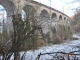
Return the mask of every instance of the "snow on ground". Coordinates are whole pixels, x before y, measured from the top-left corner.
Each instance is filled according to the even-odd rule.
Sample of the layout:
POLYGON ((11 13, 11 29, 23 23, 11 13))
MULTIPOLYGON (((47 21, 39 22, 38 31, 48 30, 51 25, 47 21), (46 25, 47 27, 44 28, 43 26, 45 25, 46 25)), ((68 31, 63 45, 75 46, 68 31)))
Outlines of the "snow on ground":
POLYGON ((80 34, 75 34, 77 35, 74 35, 71 37, 78 38, 80 39, 80 34))
MULTIPOLYGON (((74 50, 78 50, 77 49, 73 49, 75 46, 80 45, 80 40, 80 35, 73 35, 73 37, 79 38, 78 40, 69 40, 61 44, 55 44, 50 46, 42 47, 37 50, 33 51, 31 50, 26 52, 25 56, 25 60, 35 60, 36 59, 38 54, 42 53, 53 52, 60 52, 58 51, 62 52, 60 51, 66 52, 70 52, 74 50)), ((46 56, 42 56, 41 59, 42 60, 46 60, 43 58, 52 58, 48 55, 44 55, 46 56)), ((24 52, 21 52, 21 56, 23 53, 24 52)))

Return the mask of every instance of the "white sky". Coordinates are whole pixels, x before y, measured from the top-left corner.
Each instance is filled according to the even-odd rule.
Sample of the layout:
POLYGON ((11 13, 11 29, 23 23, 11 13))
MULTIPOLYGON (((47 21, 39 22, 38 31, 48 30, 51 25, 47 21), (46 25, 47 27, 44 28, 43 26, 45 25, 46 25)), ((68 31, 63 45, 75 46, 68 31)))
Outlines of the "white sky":
MULTIPOLYGON (((75 11, 71 9, 78 7, 79 6, 80 6, 78 2, 72 3, 70 3, 74 0, 51 0, 51 7, 52 7, 64 13, 69 16, 70 16, 74 15, 75 11)), ((50 0, 34 0, 37 1, 46 5, 50 6, 50 0)))
POLYGON ((7 15, 7 14, 3 6, 0 5, 0 22, 4 21, 2 20, 5 19, 4 23, 5 21, 6 23, 7 15))

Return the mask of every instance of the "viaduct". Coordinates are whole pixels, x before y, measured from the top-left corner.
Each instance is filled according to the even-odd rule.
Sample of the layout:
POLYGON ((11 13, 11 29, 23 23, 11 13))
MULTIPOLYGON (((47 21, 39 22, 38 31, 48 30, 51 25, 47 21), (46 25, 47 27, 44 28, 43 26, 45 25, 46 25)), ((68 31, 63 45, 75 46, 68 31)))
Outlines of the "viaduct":
MULTIPOLYGON (((46 33, 44 29, 46 29, 46 25, 47 27, 50 21, 52 24, 51 26, 53 27, 57 25, 58 23, 66 25, 70 25, 70 18, 65 14, 55 9, 40 3, 33 0, 0 0, 0 5, 2 5, 5 9, 7 13, 8 19, 8 21, 10 21, 10 17, 11 15, 15 15, 17 12, 17 14, 21 14, 22 10, 27 14, 28 8, 31 9, 29 10, 34 12, 37 19, 41 21, 41 24, 43 22, 45 23, 41 25, 43 27, 44 33, 46 33), (42 25, 46 24, 45 27, 42 25), (44 21, 45 21, 46 22, 44 22, 44 21), (48 22, 48 23, 47 24, 47 22, 48 22)), ((10 23, 9 22, 9 24, 10 24, 10 23)), ((9 28, 10 28, 10 27, 9 26, 9 28)))

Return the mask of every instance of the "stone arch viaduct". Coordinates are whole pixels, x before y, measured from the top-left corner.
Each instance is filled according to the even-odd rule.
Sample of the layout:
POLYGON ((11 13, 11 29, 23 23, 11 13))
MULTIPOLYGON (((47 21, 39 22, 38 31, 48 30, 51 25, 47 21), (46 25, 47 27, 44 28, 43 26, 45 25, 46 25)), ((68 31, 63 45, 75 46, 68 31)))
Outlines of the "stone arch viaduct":
MULTIPOLYGON (((65 25, 66 24, 69 25, 70 19, 67 15, 55 9, 40 3, 32 0, 0 0, 0 5, 2 5, 5 9, 7 13, 7 16, 10 16, 17 13, 20 14, 21 14, 22 10, 26 11, 25 12, 26 14, 29 7, 30 9, 31 10, 35 12, 35 16, 38 17, 39 17, 39 19, 43 21, 48 20, 53 20, 49 22, 53 22, 53 26, 59 22, 60 22, 60 23, 65 25), (67 23, 68 23, 69 24, 67 24, 67 23)), ((9 17, 8 20, 10 19, 9 17)), ((44 24, 43 23, 43 25, 44 25, 44 24)), ((46 26, 47 26, 47 25, 46 24, 46 26)))

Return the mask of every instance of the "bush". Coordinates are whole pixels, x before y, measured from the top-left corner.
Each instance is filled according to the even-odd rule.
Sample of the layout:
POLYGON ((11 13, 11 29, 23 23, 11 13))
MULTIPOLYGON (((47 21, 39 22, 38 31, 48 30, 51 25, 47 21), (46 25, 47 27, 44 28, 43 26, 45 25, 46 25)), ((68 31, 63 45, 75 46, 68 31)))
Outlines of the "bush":
POLYGON ((69 26, 59 25, 59 31, 58 29, 59 33, 59 34, 62 40, 66 40, 70 38, 71 38, 72 34, 72 32, 69 26))
POLYGON ((78 25, 77 23, 74 27, 75 32, 78 33, 80 32, 80 22, 78 25))
POLYGON ((47 33, 45 34, 44 35, 46 40, 47 38, 47 43, 53 43, 54 44, 59 43, 64 41, 62 40, 66 40, 71 38, 72 36, 72 32, 70 26, 61 25, 59 24, 56 28, 54 27, 51 29, 53 30, 47 33), (52 39, 50 36, 50 32, 52 33, 52 39))

